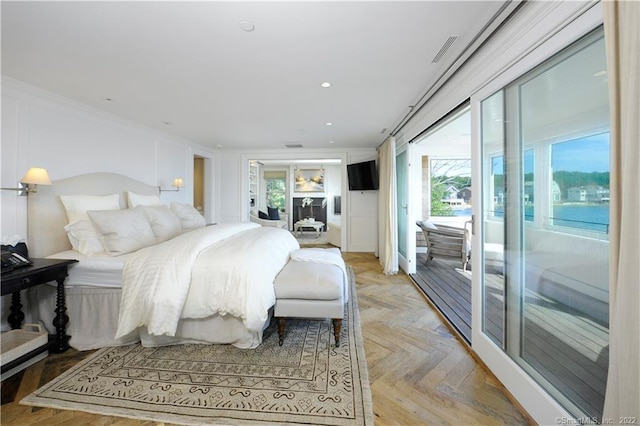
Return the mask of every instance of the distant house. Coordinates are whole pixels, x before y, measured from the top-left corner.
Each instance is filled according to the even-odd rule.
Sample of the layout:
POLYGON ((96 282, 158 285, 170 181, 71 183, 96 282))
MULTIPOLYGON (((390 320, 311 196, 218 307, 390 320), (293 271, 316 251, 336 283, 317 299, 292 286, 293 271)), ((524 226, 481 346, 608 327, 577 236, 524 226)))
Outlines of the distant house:
POLYGON ((609 200, 610 194, 610 190, 601 186, 587 186, 586 191, 587 202, 594 202, 599 203, 604 201, 602 200, 609 200))
POLYGON ((446 188, 444 196, 445 199, 454 199, 458 198, 457 195, 459 191, 458 190, 455 186, 451 185, 446 188))
POLYGON ((527 203, 533 203, 534 199, 534 182, 532 181, 525 181, 524 184, 524 202, 527 203))
POLYGON ((562 197, 562 193, 560 187, 556 181, 553 181, 552 186, 552 194, 553 200, 554 202, 559 201, 557 202, 561 201, 562 197))
MULTIPOLYGON (((534 203, 534 191, 535 186, 533 181, 526 181, 524 184, 524 201, 527 203, 534 203)), ((557 182, 553 181, 552 184, 552 202, 558 202, 562 200, 562 193, 560 187, 557 182)))
POLYGON ((587 193, 586 188, 582 187, 572 187, 567 189, 567 195, 568 193, 567 200, 570 202, 586 202, 587 198, 587 193))
POLYGON ((609 200, 610 190, 601 186, 589 185, 591 186, 574 187, 567 189, 568 197, 568 201, 573 202, 589 202, 598 203, 609 200))
POLYGON ((472 192, 470 187, 468 187, 461 189, 457 194, 457 198, 460 199, 464 200, 465 203, 469 204, 471 200, 471 198, 472 192))

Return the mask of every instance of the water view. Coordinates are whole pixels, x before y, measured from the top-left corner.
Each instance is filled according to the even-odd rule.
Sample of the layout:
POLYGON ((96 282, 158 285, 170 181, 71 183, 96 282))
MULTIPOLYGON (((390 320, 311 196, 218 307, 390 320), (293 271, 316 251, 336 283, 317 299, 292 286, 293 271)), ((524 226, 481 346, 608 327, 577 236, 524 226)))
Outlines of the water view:
MULTIPOLYGON (((585 204, 556 204, 553 208, 553 217, 549 218, 553 225, 562 226, 590 230, 609 234, 609 204, 603 204, 593 205, 585 204)), ((533 221, 534 217, 533 205, 525 206, 525 220, 529 221, 533 221)), ((457 210, 453 211, 456 216, 471 216, 471 209, 470 209, 457 210)), ((495 206, 496 210, 492 212, 494 217, 504 217, 504 213, 503 206, 495 206)))
POLYGON ((553 209, 553 221, 554 225, 558 225, 591 230, 607 233, 609 232, 609 205, 555 205, 553 209))

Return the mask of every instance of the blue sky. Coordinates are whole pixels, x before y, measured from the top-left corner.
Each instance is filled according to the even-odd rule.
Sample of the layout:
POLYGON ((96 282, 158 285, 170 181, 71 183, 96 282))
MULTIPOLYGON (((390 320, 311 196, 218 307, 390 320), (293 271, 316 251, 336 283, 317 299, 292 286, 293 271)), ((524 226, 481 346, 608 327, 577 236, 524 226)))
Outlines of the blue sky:
POLYGON ((556 144, 552 145, 552 167, 554 171, 604 172, 609 171, 610 148, 609 143, 609 133, 605 133, 556 144))
MULTIPOLYGON (((610 151, 609 132, 601 134, 577 139, 569 141, 553 144, 551 149, 552 161, 552 167, 554 172, 561 171, 574 171, 590 173, 593 172, 608 172, 610 169, 609 161, 610 157, 610 151)), ((534 171, 533 150, 527 150, 524 154, 524 173, 530 173, 534 171)), ((492 165, 494 173, 503 174, 503 160, 501 156, 492 158, 492 165)))

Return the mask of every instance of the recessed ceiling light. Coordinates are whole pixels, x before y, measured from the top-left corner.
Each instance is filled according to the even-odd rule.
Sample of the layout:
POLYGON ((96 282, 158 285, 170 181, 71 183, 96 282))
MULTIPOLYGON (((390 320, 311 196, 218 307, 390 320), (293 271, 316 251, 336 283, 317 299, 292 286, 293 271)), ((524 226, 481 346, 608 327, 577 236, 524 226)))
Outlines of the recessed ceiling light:
POLYGON ((596 72, 592 75, 595 77, 599 77, 607 74, 607 71, 605 70, 601 70, 596 72))
POLYGON ((335 142, 332 140, 328 142, 330 143, 328 144, 332 144, 335 142))
POLYGON ((104 101, 111 102, 115 100, 112 98, 107 97, 103 99, 106 100, 104 101))
POLYGON ((329 82, 324 82, 319 85, 324 88, 328 88, 331 87, 332 84, 329 82))
POLYGON ((166 125, 170 125, 173 123, 166 121, 162 121, 162 124, 166 125))
POLYGON ((249 21, 244 20, 239 22, 239 25, 242 30, 246 32, 252 32, 255 28, 254 24, 249 21))
POLYGON ((333 123, 329 122, 327 122, 326 125, 328 126, 332 126, 333 123))
POLYGON ((219 145, 218 143, 217 148, 222 148, 223 147, 220 143, 219 145))

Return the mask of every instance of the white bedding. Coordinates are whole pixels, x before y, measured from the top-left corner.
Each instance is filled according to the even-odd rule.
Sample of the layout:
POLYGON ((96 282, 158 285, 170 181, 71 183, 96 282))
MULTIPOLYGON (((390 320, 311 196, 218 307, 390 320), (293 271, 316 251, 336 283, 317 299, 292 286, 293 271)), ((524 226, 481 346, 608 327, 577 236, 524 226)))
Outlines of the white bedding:
MULTIPOLYGON (((162 203, 158 196, 158 188, 125 176, 109 173, 93 173, 57 180, 50 186, 43 186, 28 204, 29 244, 30 254, 34 257, 44 257, 59 253, 50 257, 80 259, 78 263, 69 268, 69 277, 65 282, 68 317, 67 334, 71 336, 70 345, 79 351, 128 344, 141 340, 145 346, 187 343, 211 343, 230 344, 240 348, 253 348, 261 343, 262 331, 253 334, 247 330, 242 320, 230 315, 215 314, 205 318, 180 320, 175 336, 149 336, 141 327, 124 338, 115 339, 121 300, 121 272, 124 267, 124 257, 108 257, 96 254, 86 257, 75 251, 63 252, 72 248, 65 226, 69 224, 69 219, 59 196, 77 195, 103 197, 107 194, 118 194, 118 204, 111 207, 123 209, 134 207, 133 203, 128 204, 123 195, 134 193, 145 198, 141 204, 149 205, 162 203)), ((28 298, 32 323, 42 321, 50 334, 55 332, 52 320, 57 294, 55 285, 33 287, 24 293, 28 298)), ((91 203, 82 205, 82 210, 100 210, 104 208, 91 203)), ((193 216, 199 220, 198 226, 204 226, 203 217, 193 216)), ((184 231, 184 224, 181 219, 181 227, 184 231)))
POLYGON ((61 259, 76 259, 80 262, 72 265, 68 269, 68 276, 65 280, 65 287, 69 288, 74 287, 115 288, 121 288, 122 278, 122 272, 127 254, 120 256, 113 257, 105 253, 95 254, 91 256, 84 255, 74 250, 69 250, 48 256, 48 258, 61 259))
POLYGON ((275 302, 273 283, 276 275, 288 261, 290 252, 300 247, 289 232, 276 228, 264 228, 251 222, 243 223, 223 224, 197 229, 160 244, 145 248, 129 255, 126 260, 123 272, 123 287, 117 337, 126 335, 143 326, 149 335, 174 336, 180 318, 202 318, 215 314, 224 315, 228 314, 241 318, 248 331, 261 333, 268 316, 268 310, 275 302))
MULTIPOLYGON (((295 261, 304 261, 329 264, 337 266, 342 272, 345 291, 348 291, 348 278, 345 264, 340 251, 338 248, 306 248, 292 251, 290 254, 291 259, 295 261)), ((349 299, 345 299, 346 302, 349 299)))

